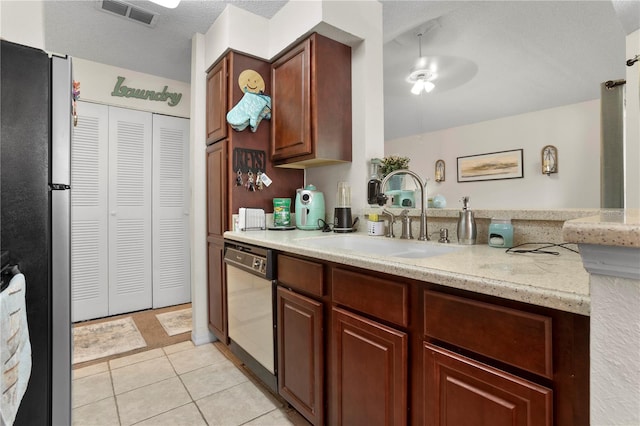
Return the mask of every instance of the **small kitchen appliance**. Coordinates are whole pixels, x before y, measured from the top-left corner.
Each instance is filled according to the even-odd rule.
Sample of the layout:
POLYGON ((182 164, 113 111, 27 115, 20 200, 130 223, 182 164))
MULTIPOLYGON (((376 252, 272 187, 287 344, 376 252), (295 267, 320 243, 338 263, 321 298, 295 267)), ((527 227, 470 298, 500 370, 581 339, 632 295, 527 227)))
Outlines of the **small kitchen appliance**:
POLYGON ((351 199, 350 194, 350 187, 347 182, 338 182, 337 203, 334 212, 334 224, 333 231, 339 233, 353 232, 353 226, 350 203, 351 199))
POLYGON ((379 174, 379 167, 381 163, 381 160, 377 158, 373 158, 370 163, 371 165, 371 172, 369 180, 367 186, 367 199, 370 207, 378 207, 377 200, 380 190, 381 180, 379 174))
POLYGON ((323 193, 317 190, 315 186, 310 184, 303 188, 297 189, 295 204, 296 226, 298 229, 305 230, 316 230, 320 228, 319 220, 325 221, 325 202, 323 193))

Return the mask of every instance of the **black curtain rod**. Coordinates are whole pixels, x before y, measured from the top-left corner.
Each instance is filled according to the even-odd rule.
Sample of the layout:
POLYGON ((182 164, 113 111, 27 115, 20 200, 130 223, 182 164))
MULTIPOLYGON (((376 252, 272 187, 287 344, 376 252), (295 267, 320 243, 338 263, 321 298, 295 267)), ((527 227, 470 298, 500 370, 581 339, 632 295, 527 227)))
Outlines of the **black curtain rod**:
POLYGON ((614 87, 626 84, 626 80, 622 79, 620 80, 610 80, 605 82, 604 84, 607 89, 613 89, 614 87))

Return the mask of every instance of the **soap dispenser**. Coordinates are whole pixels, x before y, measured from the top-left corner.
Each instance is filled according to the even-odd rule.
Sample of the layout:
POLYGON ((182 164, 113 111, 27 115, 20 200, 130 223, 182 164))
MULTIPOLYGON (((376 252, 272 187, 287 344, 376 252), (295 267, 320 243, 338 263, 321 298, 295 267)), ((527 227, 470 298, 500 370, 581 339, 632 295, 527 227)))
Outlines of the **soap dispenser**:
POLYGON ((473 212, 469 208, 469 196, 464 196, 462 199, 463 206, 462 211, 459 212, 459 217, 457 227, 457 236, 459 244, 472 245, 476 242, 477 229, 473 212))

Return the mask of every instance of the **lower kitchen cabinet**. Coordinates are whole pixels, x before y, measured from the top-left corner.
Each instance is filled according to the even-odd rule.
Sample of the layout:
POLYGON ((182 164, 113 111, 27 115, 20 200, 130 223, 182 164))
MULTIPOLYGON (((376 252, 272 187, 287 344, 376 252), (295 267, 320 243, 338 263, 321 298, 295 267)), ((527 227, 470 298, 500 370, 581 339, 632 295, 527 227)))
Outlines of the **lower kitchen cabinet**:
POLYGON ((403 425, 407 423, 408 359, 408 334, 337 307, 332 308, 332 380, 331 425, 403 425))
MULTIPOLYGON (((589 317, 392 275, 380 273, 300 256, 278 253, 277 268, 278 283, 277 300, 278 385, 280 395, 314 425, 350 425, 513 426, 589 425, 589 317)), ((223 330, 224 305, 210 309, 210 328, 223 330)), ((210 256, 211 270, 222 264, 221 246, 219 255, 210 256)), ((225 290, 210 282, 210 297, 225 290)), ((210 247, 216 248, 215 241, 210 240, 210 247)))
POLYGON ((301 295, 279 286, 277 292, 277 329, 278 359, 278 392, 284 398, 313 425, 324 425, 324 360, 323 325, 323 303, 301 295))
POLYGON ((224 240, 216 237, 208 237, 208 326, 211 332, 221 341, 226 344, 228 335, 227 329, 226 290, 224 283, 224 240))
POLYGON ((426 426, 548 426, 553 424, 553 396, 551 390, 463 356, 424 342, 423 350, 424 376, 423 389, 425 413, 424 417, 426 426))

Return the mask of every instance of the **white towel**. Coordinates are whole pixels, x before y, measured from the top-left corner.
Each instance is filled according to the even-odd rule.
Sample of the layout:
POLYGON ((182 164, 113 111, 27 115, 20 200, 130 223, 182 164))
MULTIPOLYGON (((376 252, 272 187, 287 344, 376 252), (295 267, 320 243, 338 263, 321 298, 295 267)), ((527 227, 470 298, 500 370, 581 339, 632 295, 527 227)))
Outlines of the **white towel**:
POLYGON ((0 405, 0 424, 9 426, 13 425, 17 411, 28 384, 31 372, 31 348, 28 329, 25 300, 26 290, 26 282, 23 274, 18 274, 13 277, 8 286, 0 295, 0 389, 2 393, 0 405))

